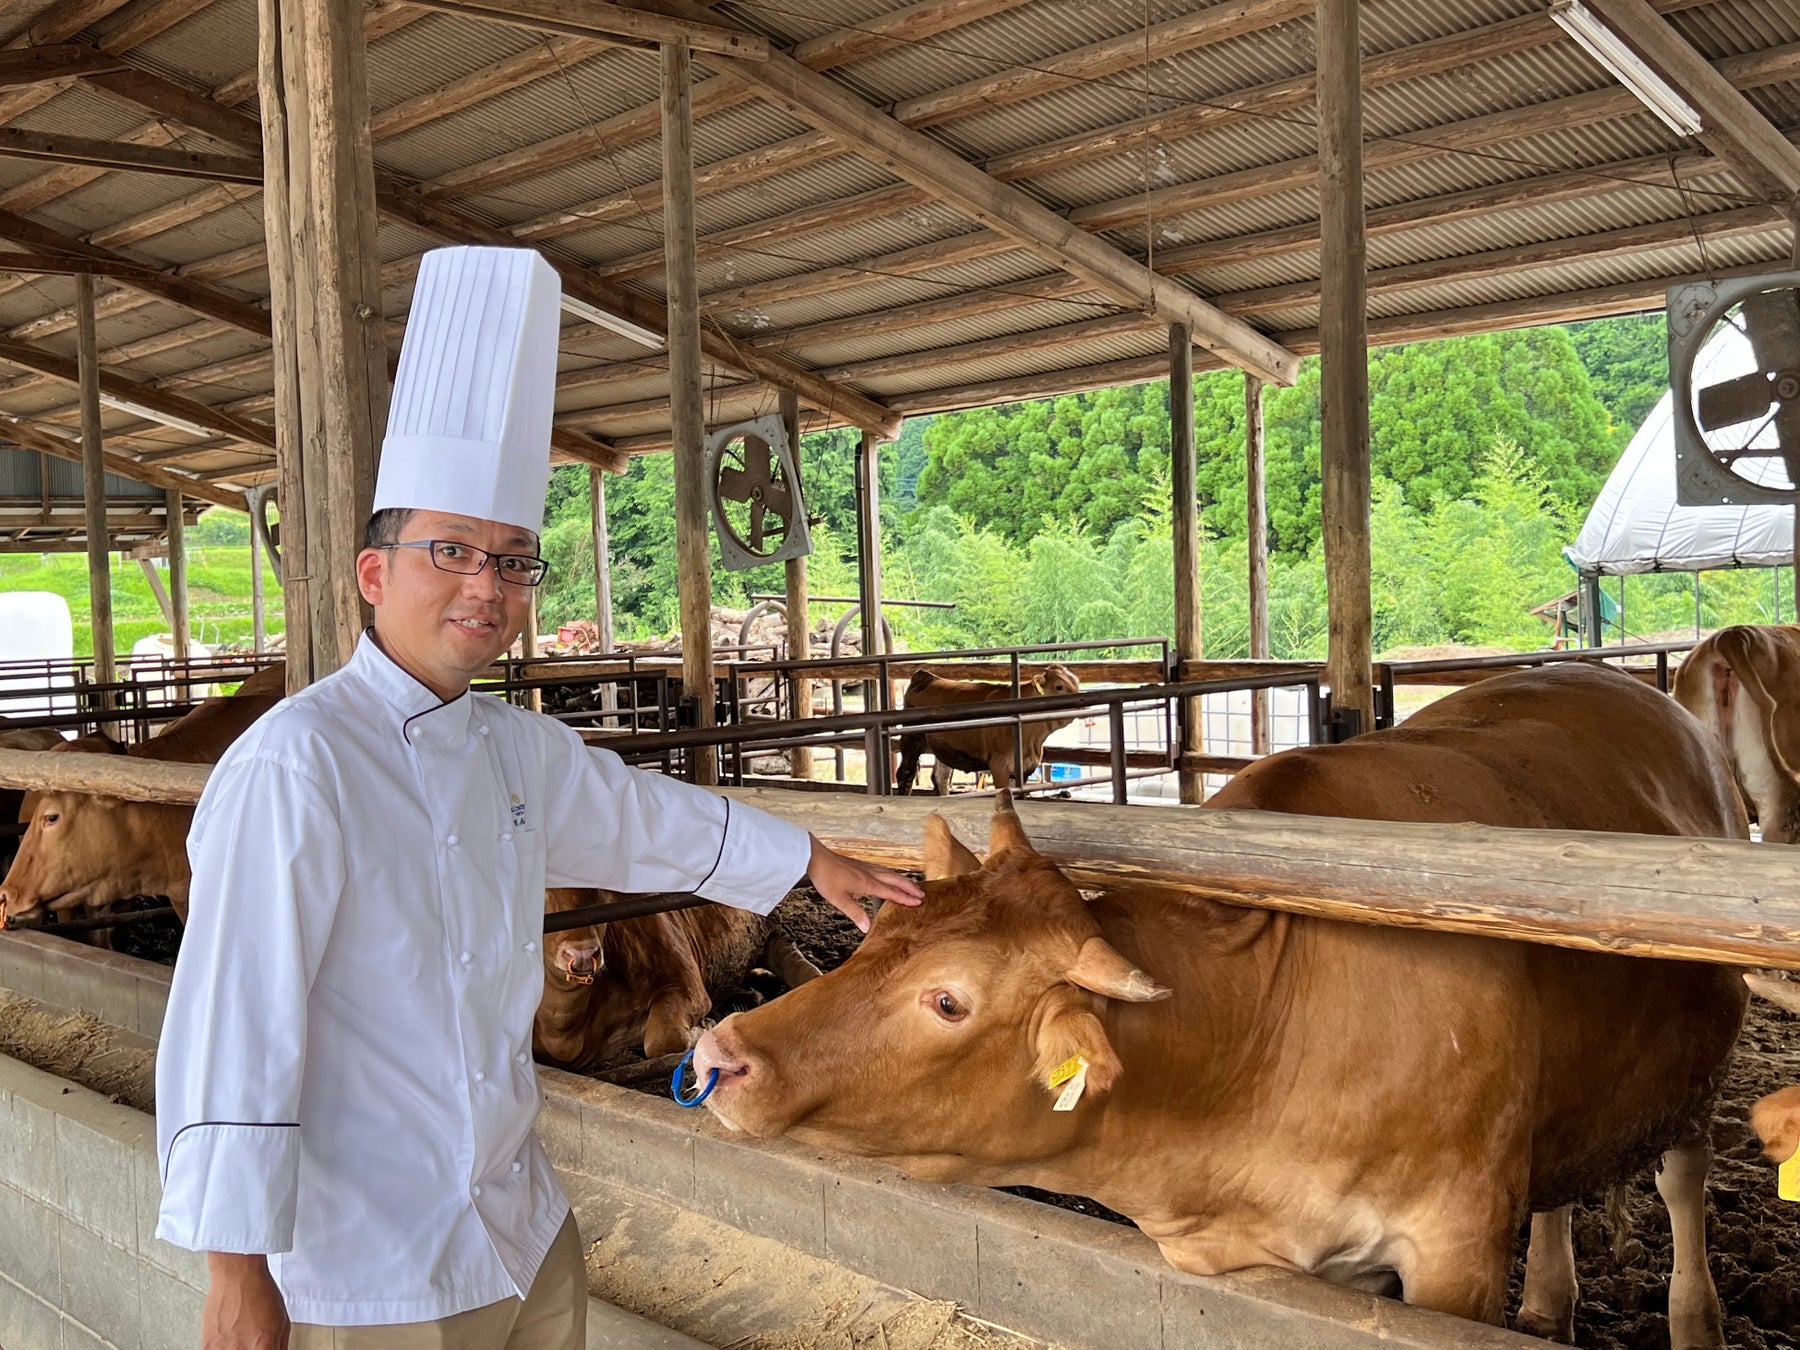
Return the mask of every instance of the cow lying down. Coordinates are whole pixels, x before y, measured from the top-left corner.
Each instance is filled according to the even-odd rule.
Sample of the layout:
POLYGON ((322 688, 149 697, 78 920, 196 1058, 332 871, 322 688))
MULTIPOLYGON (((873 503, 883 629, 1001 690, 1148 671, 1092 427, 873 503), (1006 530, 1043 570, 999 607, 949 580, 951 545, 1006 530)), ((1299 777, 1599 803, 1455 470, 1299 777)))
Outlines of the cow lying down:
MULTIPOLYGON (((926 830, 927 900, 918 910, 885 906, 869 937, 842 967, 765 1006, 727 1018, 698 1041, 695 1069, 720 1073, 707 1105, 732 1128, 888 1159, 919 1179, 1037 1187, 1086 1195, 1132 1218, 1176 1267, 1203 1275, 1271 1265, 1391 1293, 1419 1306, 1500 1324, 1515 1234, 1528 1213, 1534 1218, 1521 1328, 1570 1339, 1576 1293, 1568 1207, 1664 1159, 1658 1182, 1676 1232, 1671 1327, 1676 1347, 1722 1346, 1720 1309, 1703 1254, 1706 1124, 1742 1019, 1747 991, 1733 970, 1398 928, 1356 925, 1115 888, 1090 903, 1032 845, 1003 797, 983 864, 935 818, 926 830)), ((1460 691, 1386 732, 1261 760, 1214 799, 1221 806, 1352 817, 1741 837, 1748 831, 1728 775, 1700 727, 1670 700, 1613 671, 1565 666, 1493 679, 1460 691)))
MULTIPOLYGON (((735 988, 759 961, 793 987, 817 976, 820 972, 777 932, 771 918, 719 905, 710 905, 545 935, 545 988, 534 1026, 534 1051, 541 1061, 576 1072, 597 1068, 625 1051, 640 1048, 647 1059, 687 1050, 712 1004, 711 990, 735 988)), ((552 914, 620 899, 616 892, 552 888, 546 894, 546 912, 552 914)))

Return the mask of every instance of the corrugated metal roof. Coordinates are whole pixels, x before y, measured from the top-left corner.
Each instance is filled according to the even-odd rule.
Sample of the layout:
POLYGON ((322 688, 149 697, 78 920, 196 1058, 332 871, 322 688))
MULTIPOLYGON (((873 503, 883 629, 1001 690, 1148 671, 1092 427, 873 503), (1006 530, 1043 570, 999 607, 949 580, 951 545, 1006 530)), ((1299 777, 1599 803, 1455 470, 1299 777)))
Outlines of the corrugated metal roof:
MULTIPOLYGON (((1370 60, 1504 25, 1486 38, 1496 55, 1400 81, 1378 75, 1365 93, 1366 200, 1373 211, 1575 170, 1600 169, 1592 184, 1559 183, 1555 196, 1372 234, 1370 315, 1391 317, 1503 303, 1781 259, 1780 229, 1663 242, 1616 254, 1616 231, 1721 214, 1745 201, 1743 185, 1721 167, 1670 186, 1605 179, 1606 166, 1695 150, 1633 104, 1607 98, 1609 75, 1541 19, 1542 0, 1371 0, 1361 6, 1364 51, 1370 60), (1422 287, 1389 287, 1382 270, 1570 240, 1587 242, 1588 256, 1490 274, 1476 264, 1422 287), (1544 106, 1553 120, 1524 136, 1476 135, 1477 119, 1544 106), (1403 144, 1440 147, 1408 163, 1390 162, 1403 144), (1603 99, 1613 116, 1581 114, 1603 99)), ((750 302, 708 304, 708 321, 805 366, 836 367, 1051 329, 1113 308, 1108 297, 1045 298, 1028 287, 1049 265, 1029 248, 1013 248, 919 271, 885 274, 880 259, 978 230, 964 211, 924 197, 830 225, 760 231, 756 227, 896 186, 889 168, 843 152, 698 195, 703 297, 757 288, 750 302), (887 311, 1017 284, 1020 294, 983 300, 981 310, 919 323, 887 311), (813 286, 812 272, 869 265, 813 286), (783 296, 781 278, 807 293, 783 296)), ((445 203, 483 222, 513 226, 657 183, 663 173, 656 129, 657 65, 653 52, 607 47, 376 144, 381 169, 419 183, 468 180, 445 203), (527 175, 484 178, 495 158, 582 133, 631 112, 642 131, 581 148, 527 175)), ((1038 88, 1029 98, 970 98, 925 134, 978 163, 1132 123, 1148 113, 1179 117, 1280 81, 1305 83, 1315 58, 1311 14, 1291 7, 1276 21, 1229 39, 1038 88)), ((1194 0, 1023 0, 984 17, 841 64, 829 78, 883 107, 1060 58, 1201 11, 1194 0)), ((1316 144, 1311 101, 1299 95, 1104 156, 1061 163, 1015 185, 1055 212, 1130 199, 1136 194, 1309 159, 1316 144)), ((1302 174, 1260 191, 1210 197, 1206 187, 1148 219, 1117 219, 1099 236, 1131 256, 1156 260, 1203 243, 1243 242, 1232 257, 1176 279, 1206 295, 1232 295, 1317 280, 1317 245, 1281 242, 1260 254, 1258 236, 1316 221, 1317 187, 1302 174)), ((114 171, 32 208, 32 218, 76 236, 114 237, 117 226, 198 201, 210 206, 116 246, 131 258, 208 273, 210 260, 256 248, 264 231, 258 196, 211 192, 204 182, 114 171)), ((193 313, 160 299, 112 313, 102 304, 101 347, 130 355, 119 371, 267 417, 270 376, 265 362, 185 385, 179 377, 262 350, 260 337, 199 323, 193 313)), ((522 29, 432 13, 387 34, 370 51, 371 106, 379 112, 545 45, 522 29)), ((1150 329, 1056 345, 1028 339, 949 364, 925 355, 907 370, 856 381, 879 398, 1153 357, 1161 341, 1150 329)), ((571 324, 563 369, 578 381, 560 401, 565 412, 626 406, 606 427, 623 436, 666 428, 666 372, 627 364, 655 355, 627 340, 571 324)), ((218 0, 130 53, 127 59, 194 89, 215 88, 255 67, 257 14, 252 0, 218 0)), ((1742 57, 1800 44, 1800 12, 1790 0, 1714 0, 1677 9, 1670 21, 1710 58, 1742 57)), ((553 238, 545 248, 563 263, 632 266, 628 288, 660 298, 661 210, 650 208, 553 238)), ((788 46, 899 13, 905 0, 733 0, 715 12, 788 46)), ((704 114, 695 125, 696 164, 711 165, 808 131, 792 114, 755 98, 704 114)), ((13 120, 18 127, 104 138, 125 137, 151 121, 143 111, 79 83, 13 120)), ((0 279, 0 329, 38 334, 32 321, 69 305, 68 278, 0 279)), ((0 412, 68 418, 68 386, 0 375, 0 412)), ((1747 91, 1752 103, 1781 127, 1800 127, 1800 59, 1783 79, 1747 91)), ((1317 305, 1306 288, 1253 320, 1277 334, 1313 325, 1317 305)), ((381 263, 400 265, 437 240, 388 221, 376 235, 381 263)), ((257 265, 213 278, 220 290, 254 301, 267 295, 267 270, 257 265)), ((0 193, 40 178, 50 166, 0 160, 0 193)), ((389 315, 405 314, 412 282, 403 266, 383 290, 389 315)), ((191 463, 224 469, 247 461, 228 446, 197 447, 191 463)), ((194 445, 192 438, 136 424, 128 443, 194 445)), ((749 407, 772 396, 763 386, 715 399, 718 408, 749 407)), ((74 338, 67 328, 30 339, 68 355, 74 338)), ((134 4, 101 22, 95 34, 116 31, 143 10, 134 4)), ((177 144, 211 149, 207 138, 183 133, 177 144)), ((708 381, 726 387, 742 379, 720 369, 708 381)), ((714 79, 700 53, 696 84, 714 79)))

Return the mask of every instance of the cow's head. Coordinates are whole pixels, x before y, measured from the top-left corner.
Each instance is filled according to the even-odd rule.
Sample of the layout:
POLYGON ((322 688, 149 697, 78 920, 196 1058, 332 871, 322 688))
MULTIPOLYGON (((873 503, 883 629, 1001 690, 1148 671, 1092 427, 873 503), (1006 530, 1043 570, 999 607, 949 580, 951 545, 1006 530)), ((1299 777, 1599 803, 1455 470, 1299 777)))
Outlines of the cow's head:
MULTIPOLYGON (((123 898, 108 884, 115 874, 118 849, 117 812, 125 805, 120 799, 66 791, 27 792, 20 807, 19 822, 26 826, 11 866, 0 885, 0 922, 35 917, 44 909, 58 913, 88 905, 99 905, 123 898)), ((43 752, 124 753, 124 746, 103 735, 95 734, 61 743, 43 752)))
POLYGON ((1037 677, 1037 682, 1043 696, 1051 696, 1078 693, 1081 687, 1078 677, 1068 666, 1060 663, 1054 663, 1045 667, 1037 677))
POLYGON ((1758 1136, 1767 1157, 1778 1163, 1786 1162, 1800 1152, 1800 1085, 1794 1085, 1779 1090, 1760 1099, 1750 1110, 1750 1123, 1758 1136))
POLYGON ((694 1058, 697 1072, 720 1071, 709 1105, 726 1124, 762 1137, 786 1133, 845 1151, 900 1159, 914 1174, 939 1179, 979 1179, 984 1170, 1055 1151, 1057 1139, 1112 1089, 1123 1069, 1100 1016, 1107 999, 1148 1003, 1171 993, 1109 946, 1072 882, 1033 849, 1005 797, 994 818, 985 865, 958 842, 941 816, 928 818, 925 843, 926 899, 921 907, 885 906, 859 949, 843 966, 751 1012, 735 1014, 701 1038, 694 1058), (1085 1092, 1072 1113, 1055 1112, 1057 1071, 1072 1060, 1086 1061, 1085 1092))
MULTIPOLYGON (((546 974, 552 986, 567 989, 592 985, 606 969, 603 948, 608 925, 600 924, 586 927, 546 933, 544 939, 546 974)), ((593 890, 552 888, 546 892, 546 915, 552 915, 618 898, 611 893, 593 890)))

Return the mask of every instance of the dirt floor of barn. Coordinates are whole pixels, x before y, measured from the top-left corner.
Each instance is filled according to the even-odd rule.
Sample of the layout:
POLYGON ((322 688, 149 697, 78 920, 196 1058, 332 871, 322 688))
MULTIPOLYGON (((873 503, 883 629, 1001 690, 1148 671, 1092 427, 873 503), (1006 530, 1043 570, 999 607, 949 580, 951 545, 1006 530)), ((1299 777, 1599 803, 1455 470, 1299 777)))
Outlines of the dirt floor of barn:
MULTIPOLYGON (((1761 1095, 1800 1081, 1800 1018, 1755 999, 1714 1121, 1715 1164, 1709 1187, 1708 1240, 1712 1271, 1727 1314, 1727 1343, 1742 1350, 1800 1350, 1800 1207, 1777 1199, 1775 1168, 1762 1158, 1747 1124, 1749 1108, 1761 1095)), ((1581 1295, 1577 1316, 1577 1344, 1592 1350, 1667 1350, 1666 1292, 1672 1246, 1667 1217, 1648 1172, 1631 1184, 1626 1209, 1630 1222, 1616 1258, 1603 1195, 1577 1207, 1574 1230, 1581 1295)), ((822 970, 834 969, 854 952, 860 937, 852 924, 806 887, 784 900, 776 915, 789 939, 822 970)), ((118 930, 120 951, 169 962, 179 938, 171 919, 118 930)), ((739 989, 721 992, 714 1006, 714 1019, 757 1006, 782 990, 775 978, 758 970, 739 989)), ((1117 1222, 1129 1221, 1086 1198, 1014 1188, 1017 1194, 1117 1222)), ((1509 1311, 1518 1306, 1527 1233, 1521 1231, 1511 1283, 1509 1311)), ((659 1079, 636 1086, 652 1094, 665 1093, 667 1084, 659 1079)))

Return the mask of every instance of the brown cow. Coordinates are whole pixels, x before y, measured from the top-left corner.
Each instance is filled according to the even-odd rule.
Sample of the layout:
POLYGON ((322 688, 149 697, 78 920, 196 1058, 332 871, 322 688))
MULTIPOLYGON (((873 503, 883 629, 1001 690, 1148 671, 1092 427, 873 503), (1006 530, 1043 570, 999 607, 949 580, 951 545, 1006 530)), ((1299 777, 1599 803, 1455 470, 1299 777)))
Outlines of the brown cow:
MULTIPOLYGON (((766 1006, 726 1019, 697 1043, 696 1069, 721 1075, 707 1105, 736 1129, 888 1158, 921 1179, 1035 1187, 1086 1195, 1131 1217, 1177 1268, 1206 1275, 1268 1264, 1368 1289, 1400 1288, 1409 1303, 1499 1324, 1514 1238, 1526 1213, 1537 1215, 1521 1325, 1569 1336, 1575 1291, 1565 1206, 1634 1174, 1668 1149, 1659 1183, 1677 1226, 1671 1322, 1677 1346, 1721 1346, 1721 1318, 1703 1252, 1704 1125, 1743 1017, 1746 989, 1732 970, 1226 906, 1119 888, 1090 903, 1034 849, 1003 800, 983 866, 937 822, 927 833, 927 902, 917 911, 889 906, 845 966, 766 1006), (1083 1096, 1056 1111, 1053 1072, 1079 1055, 1086 1063, 1083 1096)), ((1567 667, 1502 676, 1462 690, 1385 732, 1260 760, 1213 799, 1218 805, 1319 815, 1745 838, 1748 828, 1725 768, 1699 726, 1670 701, 1616 671, 1567 667)))
POLYGON ((1696 646, 1678 670, 1674 690, 1677 700, 1712 730, 1729 759, 1751 817, 1759 822, 1764 842, 1800 843, 1800 625, 1746 625, 1722 629, 1696 646))
MULTIPOLYGON (((49 728, 17 728, 4 717, 0 717, 0 749, 43 751, 62 745, 63 738, 59 731, 49 728)), ((25 793, 14 789, 0 788, 0 827, 8 826, 18 821, 25 793)), ((8 860, 14 851, 9 831, 0 828, 0 862, 8 860)))
MULTIPOLYGON (((734 987, 760 958, 792 987, 818 975, 819 971, 775 931, 771 918, 711 903, 690 909, 546 934, 544 944, 545 988, 534 1026, 534 1050, 540 1060, 576 1072, 591 1070, 636 1046, 650 1059, 687 1049, 713 1002, 709 990, 734 987)), ((548 915, 621 899, 617 892, 551 888, 545 897, 548 915)))
MULTIPOLYGON (((101 913, 123 899, 144 895, 167 896, 184 919, 190 875, 185 845, 194 810, 193 806, 148 803, 68 791, 28 793, 19 816, 28 825, 17 855, 0 886, 0 918, 25 919, 46 908, 57 915, 84 909, 101 913)), ((187 763, 214 763, 231 743, 285 695, 285 670, 279 663, 256 673, 231 697, 209 699, 153 737, 124 750, 132 757, 187 763)), ((102 751, 117 744, 103 737, 85 737, 56 748, 71 751, 102 751)))
MULTIPOLYGON (((1024 760, 1016 783, 1013 774, 1016 751, 1013 727, 1009 725, 958 731, 937 731, 900 737, 901 760, 897 775, 898 795, 911 795, 922 751, 929 750, 935 758, 931 781, 938 796, 948 795, 953 770, 992 774, 996 787, 1018 786, 1038 768, 1047 736, 1073 722, 1069 719, 1025 723, 1022 729, 1024 760)), ((978 703, 1010 700, 1013 696, 1010 684, 957 680, 922 669, 912 676, 902 705, 907 709, 957 707, 978 703)), ((1079 680, 1066 665, 1051 664, 1029 680, 1021 680, 1020 697, 1036 697, 1074 693, 1080 690, 1079 680)))

